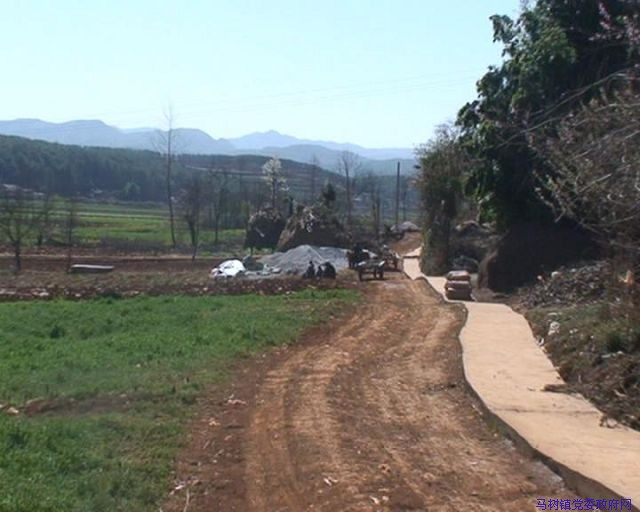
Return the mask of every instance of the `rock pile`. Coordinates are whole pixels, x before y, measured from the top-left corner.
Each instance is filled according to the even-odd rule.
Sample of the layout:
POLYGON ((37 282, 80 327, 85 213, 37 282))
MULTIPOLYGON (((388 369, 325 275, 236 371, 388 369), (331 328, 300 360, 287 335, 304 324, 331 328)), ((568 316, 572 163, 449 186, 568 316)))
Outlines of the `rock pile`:
POLYGON ((338 270, 344 269, 348 267, 348 263, 345 249, 333 247, 322 247, 307 245, 302 245, 284 252, 277 252, 273 254, 262 257, 261 262, 267 266, 277 268, 286 274, 302 274, 306 269, 311 260, 316 267, 328 261, 338 270))
POLYGON ((308 245, 327 247, 346 247, 350 244, 344 228, 333 210, 322 205, 315 205, 310 207, 300 206, 296 212, 289 218, 280 236, 277 247, 277 251, 286 251, 295 247, 307 244, 308 245))
POLYGON ((561 268, 548 275, 540 276, 536 284, 520 290, 522 297, 522 306, 529 308, 540 307, 547 307, 559 305, 569 305, 584 304, 602 299, 605 295, 609 272, 608 264, 604 261, 596 261, 578 265, 561 268))

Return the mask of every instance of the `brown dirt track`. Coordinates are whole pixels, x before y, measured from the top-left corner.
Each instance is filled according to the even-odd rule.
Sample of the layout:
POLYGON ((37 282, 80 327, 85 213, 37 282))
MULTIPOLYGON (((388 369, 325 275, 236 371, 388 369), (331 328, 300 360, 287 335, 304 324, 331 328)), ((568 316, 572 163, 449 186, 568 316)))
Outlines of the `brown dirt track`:
POLYGON ((307 510, 338 511, 440 511, 467 510, 482 511, 535 510, 536 498, 575 497, 549 469, 515 451, 509 443, 487 427, 464 383, 458 335, 464 315, 456 306, 443 304, 424 282, 413 282, 396 275, 383 282, 366 282, 364 303, 331 324, 314 329, 299 344, 270 354, 240 367, 230 389, 214 392, 203 405, 202 416, 194 425, 188 447, 183 451, 176 469, 176 486, 162 510, 181 511, 295 512, 307 510))

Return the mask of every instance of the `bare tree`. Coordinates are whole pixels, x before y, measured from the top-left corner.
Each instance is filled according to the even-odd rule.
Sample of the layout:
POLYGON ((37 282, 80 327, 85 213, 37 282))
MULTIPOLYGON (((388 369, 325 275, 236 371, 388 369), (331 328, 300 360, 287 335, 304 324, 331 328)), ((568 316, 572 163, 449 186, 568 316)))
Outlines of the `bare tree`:
POLYGON ((269 190, 270 196, 270 206, 273 210, 277 210, 278 202, 278 197, 280 193, 288 191, 287 182, 282 170, 282 165, 280 161, 277 157, 273 157, 262 166, 263 176, 269 190))
POLYGON ((228 202, 228 174, 226 170, 218 170, 210 169, 207 174, 207 190, 208 216, 208 221, 209 227, 212 227, 214 231, 214 244, 219 244, 219 233, 221 222, 227 210, 228 202))
POLYGON ((76 198, 72 197, 66 201, 66 214, 63 223, 63 232, 65 245, 67 250, 66 267, 67 272, 71 271, 72 254, 75 243, 75 230, 78 225, 78 216, 77 212, 78 208, 78 202, 76 198))
POLYGON ((183 218, 186 222, 189 233, 192 252, 192 261, 195 261, 199 244, 201 223, 201 213, 204 202, 204 197, 201 179, 198 175, 194 175, 191 179, 182 193, 180 198, 179 203, 183 218))
POLYGON ((40 247, 50 238, 53 224, 51 214, 54 204, 53 197, 48 191, 42 200, 40 208, 40 218, 37 224, 36 245, 40 247))
POLYGON ((164 112, 165 130, 158 130, 156 133, 156 139, 154 145, 156 149, 164 159, 166 183, 166 188, 169 211, 169 219, 172 247, 176 247, 175 217, 174 212, 173 189, 173 169, 178 146, 178 142, 177 133, 175 129, 175 118, 172 107, 170 105, 164 112))
POLYGON ((382 223, 382 205, 380 179, 371 172, 369 172, 358 180, 362 191, 368 196, 371 219, 371 226, 375 239, 378 240, 381 231, 382 223))
POLYGON ((353 204, 352 193, 354 184, 353 181, 357 173, 361 167, 360 157, 355 153, 348 151, 343 151, 340 155, 338 161, 338 172, 345 176, 346 184, 346 218, 347 228, 350 232, 352 229, 352 210, 353 204))
POLYGON ((35 203, 33 194, 26 191, 18 187, 5 188, 0 199, 0 228, 5 238, 11 246, 14 254, 15 269, 17 273, 22 270, 21 259, 23 247, 27 238, 33 234, 36 229, 41 217, 41 211, 35 203))
POLYGON ((316 191, 317 173, 320 167, 319 161, 316 155, 314 154, 311 159, 310 184, 310 192, 309 203, 311 204, 315 202, 317 198, 316 195, 316 191))
POLYGON ((608 95, 597 98, 577 112, 568 116, 557 126, 557 136, 533 135, 531 140, 539 155, 548 163, 552 170, 552 175, 540 177, 539 194, 555 212, 558 218, 569 217, 584 227, 604 237, 617 247, 630 249, 640 255, 640 96, 638 87, 640 80, 630 79, 627 87, 608 95))

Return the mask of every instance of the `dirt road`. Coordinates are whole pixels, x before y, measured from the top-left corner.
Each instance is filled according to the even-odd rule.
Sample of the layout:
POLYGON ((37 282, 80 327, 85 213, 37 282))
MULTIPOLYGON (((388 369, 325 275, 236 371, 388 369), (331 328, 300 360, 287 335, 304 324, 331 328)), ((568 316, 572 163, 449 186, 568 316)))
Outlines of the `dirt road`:
POLYGON ((232 400, 211 399, 178 468, 178 477, 187 482, 190 495, 180 490, 164 510, 268 512, 390 510, 395 511, 441 510, 508 511, 535 510, 537 497, 574 497, 548 468, 517 453, 507 441, 486 426, 464 384, 457 334, 463 319, 463 311, 452 305, 441 304, 426 284, 395 276, 384 282, 368 282, 365 287, 365 303, 335 326, 324 326, 297 345, 245 370, 244 377, 236 380, 232 400))

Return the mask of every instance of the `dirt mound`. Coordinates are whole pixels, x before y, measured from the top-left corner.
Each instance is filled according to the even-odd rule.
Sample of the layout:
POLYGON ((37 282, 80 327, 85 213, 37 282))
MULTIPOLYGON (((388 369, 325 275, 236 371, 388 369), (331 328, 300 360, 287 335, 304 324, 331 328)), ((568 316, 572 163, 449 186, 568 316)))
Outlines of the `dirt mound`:
POLYGON ((284 273, 293 274, 302 274, 306 269, 311 260, 316 267, 328 261, 332 263, 336 270, 341 270, 348 267, 348 263, 345 249, 333 247, 321 247, 306 245, 302 245, 284 252, 278 252, 261 258, 261 262, 271 267, 278 268, 284 273))
POLYGON ((312 287, 323 289, 329 289, 346 286, 331 280, 326 280, 309 282, 305 280, 275 276, 268 279, 211 279, 205 275, 184 279, 179 275, 177 280, 163 281, 159 278, 147 280, 126 279, 102 284, 96 281, 86 281, 60 286, 53 284, 42 287, 17 286, 0 288, 0 302, 9 302, 25 300, 51 300, 58 299, 81 300, 97 298, 103 298, 116 300, 144 295, 152 296, 167 295, 184 295, 195 296, 252 294, 269 295, 284 294, 312 287))
POLYGON ((301 245, 309 245, 331 247, 347 247, 350 243, 342 224, 332 210, 322 205, 316 205, 311 207, 299 207, 296 213, 290 217, 280 235, 277 247, 278 251, 285 251, 301 245))
POLYGON ((479 273, 479 285, 500 292, 507 292, 533 281, 541 274, 551 271, 570 262, 597 258, 599 251, 596 244, 590 236, 578 228, 557 225, 549 226, 529 223, 515 226, 498 242, 496 249, 481 262, 479 273))
POLYGON ((244 247, 257 249, 268 248, 270 249, 275 248, 285 225, 285 220, 280 213, 272 209, 265 209, 257 212, 251 216, 248 223, 244 247))
POLYGON ((606 285, 610 275, 609 263, 605 261, 596 261, 569 267, 562 267, 548 275, 541 276, 536 284, 519 290, 518 295, 522 297, 520 305, 525 308, 577 305, 590 303, 603 299, 606 293, 606 285))

